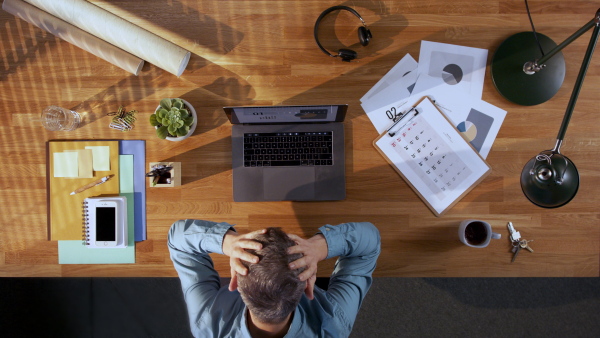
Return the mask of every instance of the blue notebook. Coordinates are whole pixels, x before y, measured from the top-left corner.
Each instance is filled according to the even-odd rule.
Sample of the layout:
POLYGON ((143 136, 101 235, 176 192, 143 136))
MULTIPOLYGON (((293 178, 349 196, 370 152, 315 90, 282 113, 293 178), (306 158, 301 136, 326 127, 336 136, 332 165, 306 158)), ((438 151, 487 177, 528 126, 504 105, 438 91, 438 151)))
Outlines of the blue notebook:
POLYGON ((135 216, 134 233, 136 242, 147 240, 146 231, 146 181, 145 176, 146 172, 145 149, 145 140, 121 140, 119 143, 119 154, 124 155, 133 155, 133 178, 134 200, 128 198, 128 204, 131 203, 134 205, 135 216))

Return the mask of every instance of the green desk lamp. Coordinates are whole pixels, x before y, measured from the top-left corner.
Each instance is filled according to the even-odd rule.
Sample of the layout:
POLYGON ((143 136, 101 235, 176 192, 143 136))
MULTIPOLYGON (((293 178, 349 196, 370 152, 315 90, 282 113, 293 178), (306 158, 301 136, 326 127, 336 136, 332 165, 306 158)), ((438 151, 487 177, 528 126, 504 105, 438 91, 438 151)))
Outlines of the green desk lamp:
POLYGON ((559 45, 557 46, 546 36, 532 32, 517 33, 501 43, 492 60, 491 71, 494 83, 498 91, 509 101, 522 105, 534 105, 547 101, 558 91, 564 79, 565 68, 564 59, 560 51, 590 29, 594 29, 557 137, 555 147, 551 150, 542 151, 526 164, 521 174, 521 186, 524 194, 532 203, 545 208, 555 208, 567 204, 576 195, 579 185, 579 174, 574 164, 565 156, 560 153, 561 146, 598 39, 600 28, 600 8, 593 19, 559 45), (554 46, 551 51, 537 59, 525 59, 537 54, 544 47, 554 46))

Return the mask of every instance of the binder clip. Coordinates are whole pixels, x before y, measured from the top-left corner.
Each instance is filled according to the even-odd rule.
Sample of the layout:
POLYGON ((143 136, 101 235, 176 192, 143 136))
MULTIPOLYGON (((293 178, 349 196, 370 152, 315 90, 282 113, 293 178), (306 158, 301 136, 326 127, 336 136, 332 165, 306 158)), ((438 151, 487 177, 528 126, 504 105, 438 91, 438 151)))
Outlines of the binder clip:
POLYGON ((119 130, 125 132, 133 129, 136 118, 135 116, 136 110, 132 110, 126 113, 124 106, 120 106, 117 112, 113 112, 106 114, 110 116, 114 116, 109 124, 109 128, 119 130))

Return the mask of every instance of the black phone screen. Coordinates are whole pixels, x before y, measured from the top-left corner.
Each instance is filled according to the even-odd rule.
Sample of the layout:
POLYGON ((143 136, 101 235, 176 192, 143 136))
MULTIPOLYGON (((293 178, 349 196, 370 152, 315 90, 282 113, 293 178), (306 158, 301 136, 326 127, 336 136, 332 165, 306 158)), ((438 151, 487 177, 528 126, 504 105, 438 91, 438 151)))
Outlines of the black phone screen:
POLYGON ((116 207, 96 207, 96 241, 116 241, 115 221, 116 221, 115 217, 116 207))

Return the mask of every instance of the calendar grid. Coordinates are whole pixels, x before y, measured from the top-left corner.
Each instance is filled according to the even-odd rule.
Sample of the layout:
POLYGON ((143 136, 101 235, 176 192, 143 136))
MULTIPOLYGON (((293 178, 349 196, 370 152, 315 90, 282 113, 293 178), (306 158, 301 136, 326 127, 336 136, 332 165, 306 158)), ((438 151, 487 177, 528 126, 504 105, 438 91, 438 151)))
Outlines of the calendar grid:
POLYGON ((418 116, 401 131, 397 135, 390 143, 391 146, 410 167, 423 181, 433 194, 440 200, 444 200, 447 196, 446 192, 454 189, 458 186, 472 173, 466 164, 459 158, 457 154, 451 152, 451 148, 448 145, 440 136, 435 133, 427 132, 433 128, 422 116, 418 116))

